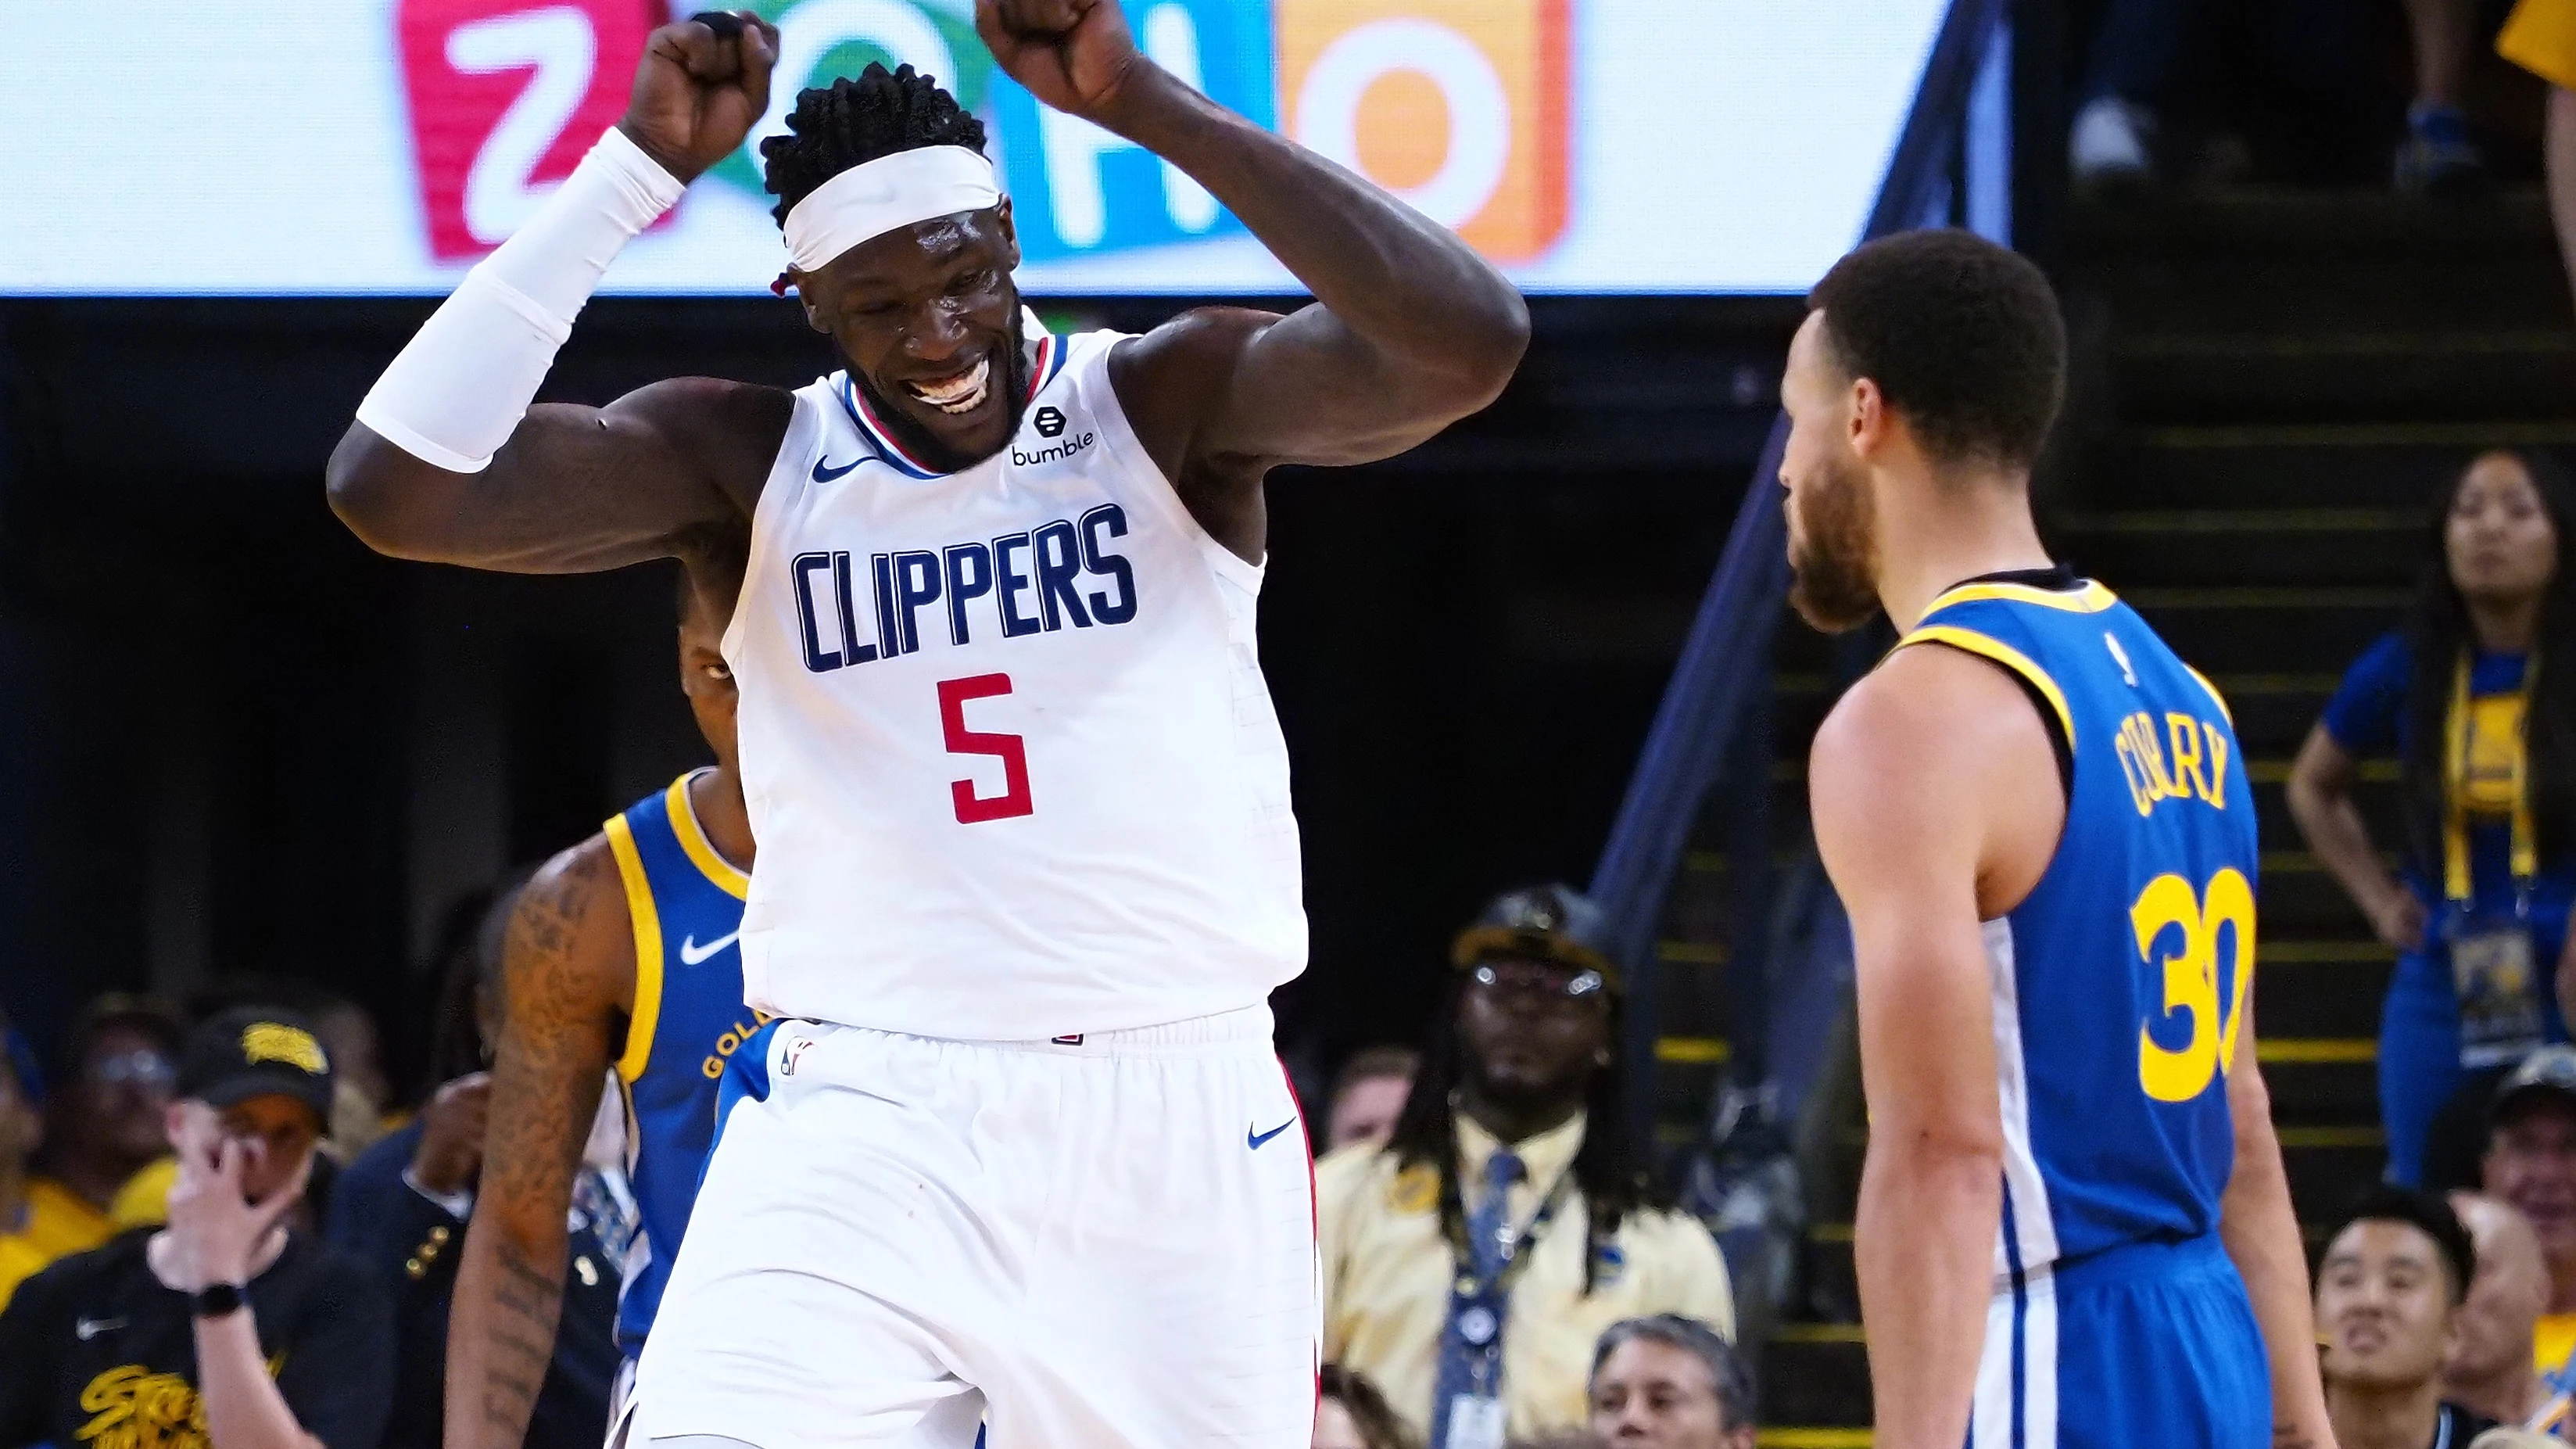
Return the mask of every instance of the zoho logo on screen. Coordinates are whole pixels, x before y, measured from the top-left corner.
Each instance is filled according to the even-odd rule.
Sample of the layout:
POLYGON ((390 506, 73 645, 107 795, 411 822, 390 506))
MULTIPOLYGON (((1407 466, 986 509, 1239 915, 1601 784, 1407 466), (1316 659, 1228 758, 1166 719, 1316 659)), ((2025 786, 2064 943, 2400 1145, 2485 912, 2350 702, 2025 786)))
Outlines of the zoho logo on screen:
MULTIPOLYGON (((1128 11, 1140 44, 1152 57, 1227 106, 1385 185, 1498 260, 1521 261, 1543 252, 1564 229, 1567 203, 1569 0, 1133 0, 1128 11)), ((1006 79, 994 88, 1008 174, 1027 254, 1041 260, 1179 243, 1241 228, 1185 175, 1094 126, 1047 110, 1006 79)))
MULTIPOLYGON (((1569 0, 1128 0, 1129 21, 1146 52, 1220 102, 1380 182, 1499 261, 1528 260, 1552 245, 1567 221, 1569 0)), ((432 252, 443 260, 474 256, 501 241, 618 114, 652 17, 634 0, 401 0, 400 39, 432 252)), ((758 143, 780 132, 797 89, 877 62, 908 63, 943 80, 968 108, 996 119, 995 145, 1031 260, 1053 260, 1182 243, 1242 230, 1209 193, 1173 168, 1098 128, 1047 109, 996 70, 972 32, 970 0, 774 0, 754 6, 781 29, 781 71, 770 114, 713 176, 760 194, 758 143)))

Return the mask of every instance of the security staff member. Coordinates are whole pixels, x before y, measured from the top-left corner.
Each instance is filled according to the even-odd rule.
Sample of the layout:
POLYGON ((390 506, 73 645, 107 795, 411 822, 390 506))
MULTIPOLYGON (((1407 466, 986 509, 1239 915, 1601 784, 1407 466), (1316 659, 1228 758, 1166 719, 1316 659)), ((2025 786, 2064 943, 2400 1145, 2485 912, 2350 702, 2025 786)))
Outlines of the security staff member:
POLYGON ((135 1232, 56 1263, 22 1284, 0 1321, 0 1443, 136 1449, 375 1449, 383 1429, 391 1372, 391 1325, 382 1291, 357 1263, 284 1223, 303 1191, 333 1092, 329 1063, 308 1024, 290 1014, 250 1008, 217 1015, 188 1037, 167 1122, 180 1165, 166 1228, 135 1232))
POLYGON ((1453 946, 1454 975, 1418 1077, 1390 1143, 1351 1145, 1317 1164, 1319 1232, 1325 1291, 1324 1357, 1367 1375, 1430 1449, 1482 1449, 1586 1424, 1592 1351, 1604 1330, 1624 1319, 1670 1312, 1696 1317, 1731 1335, 1735 1316, 1724 1267, 1713 1241, 1695 1220, 1666 1208, 1615 1126, 1622 1081, 1616 972, 1603 952, 1604 922, 1596 906, 1562 885, 1513 891, 1495 900, 1453 946))

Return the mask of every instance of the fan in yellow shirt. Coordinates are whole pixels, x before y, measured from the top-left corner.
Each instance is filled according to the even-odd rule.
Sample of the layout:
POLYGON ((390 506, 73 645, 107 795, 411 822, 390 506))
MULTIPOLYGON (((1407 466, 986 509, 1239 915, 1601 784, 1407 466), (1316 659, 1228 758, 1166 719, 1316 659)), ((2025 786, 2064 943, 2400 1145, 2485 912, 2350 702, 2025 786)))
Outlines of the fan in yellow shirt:
POLYGON ((62 1254, 94 1244, 81 1243, 83 1225, 69 1218, 53 1184, 27 1182, 24 1163, 41 1140, 42 1124, 35 1102, 32 1067, 22 1045, 0 1017, 0 1307, 4 1307, 19 1282, 62 1254))
POLYGON ((100 1247, 120 1230, 106 1209, 126 1180, 168 1150, 166 1129, 180 1031, 175 1015, 148 999, 112 994, 96 1001, 73 1029, 68 1073, 48 1102, 40 1127, 32 1066, 22 1045, 6 1053, 15 1129, 0 1123, 0 1244, 0 1280, 10 1271, 22 1276, 60 1257, 100 1247), (44 1151, 27 1170, 41 1137, 44 1151))
POLYGON ((1723 1260, 1699 1221, 1658 1205, 1616 1128, 1621 1079, 1616 972, 1601 948, 1601 913, 1571 889, 1550 885, 1498 898, 1454 946, 1456 974, 1418 1077, 1388 1144, 1356 1143, 1326 1156, 1316 1169, 1319 1250, 1325 1298, 1323 1356, 1374 1381, 1419 1443, 1488 1449, 1584 1427, 1593 1352, 1603 1331, 1621 1320, 1671 1312, 1698 1319, 1731 1338, 1734 1312, 1723 1260))

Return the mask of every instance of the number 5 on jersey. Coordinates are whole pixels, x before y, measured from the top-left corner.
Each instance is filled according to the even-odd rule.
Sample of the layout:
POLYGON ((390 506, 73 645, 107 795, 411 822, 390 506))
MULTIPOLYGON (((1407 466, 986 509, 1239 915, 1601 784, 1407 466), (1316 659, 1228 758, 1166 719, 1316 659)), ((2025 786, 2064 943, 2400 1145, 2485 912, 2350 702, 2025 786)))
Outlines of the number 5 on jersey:
POLYGON ((2153 1017, 2140 1026, 2138 1079, 2150 1099, 2180 1103, 2197 1098, 2220 1072, 2232 1070, 2244 1005, 2252 985, 2256 909, 2250 884, 2242 873, 2230 867, 2217 872, 2199 893, 2181 875, 2162 874, 2150 881, 2129 910, 2140 957, 2151 966, 2157 964, 2159 944, 2178 939, 2179 950, 2161 957, 2164 1020, 2187 1012, 2191 1035, 2179 1049, 2168 1049, 2155 1041, 2153 1017), (2222 1013, 2219 992, 2221 927, 2230 927, 2232 992, 2222 1013))
POLYGON ((963 709, 968 701, 1011 694, 1012 682, 1004 672, 938 682, 937 690, 946 750, 952 754, 992 756, 1002 762, 1005 786, 999 795, 980 796, 972 779, 950 781, 955 818, 963 825, 1031 815, 1033 806, 1023 738, 1018 735, 968 730, 963 709))

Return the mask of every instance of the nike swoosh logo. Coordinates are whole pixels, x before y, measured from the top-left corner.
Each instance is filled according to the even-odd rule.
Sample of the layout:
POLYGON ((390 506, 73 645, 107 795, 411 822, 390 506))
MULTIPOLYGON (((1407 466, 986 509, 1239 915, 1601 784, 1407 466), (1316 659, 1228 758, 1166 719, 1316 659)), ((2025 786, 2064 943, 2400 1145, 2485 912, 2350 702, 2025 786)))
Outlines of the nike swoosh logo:
POLYGON ((1283 1133, 1296 1123, 1294 1117, 1267 1132, 1253 1132, 1248 1127, 1247 1148, 1257 1150, 1269 1141, 1283 1133))
POLYGON ((812 472, 813 481, 820 483, 833 481, 855 469, 864 459, 855 459, 850 463, 836 467, 828 467, 826 458, 818 458, 812 472))
POLYGON ((679 950, 679 959, 684 966, 693 967, 702 963, 736 942, 740 931, 736 930, 701 946, 692 937, 684 937, 679 950))
POLYGON ((77 1320, 75 1327, 76 1337, 85 1342, 102 1333, 121 1328, 126 1324, 124 1318, 96 1319, 81 1318, 77 1320))

